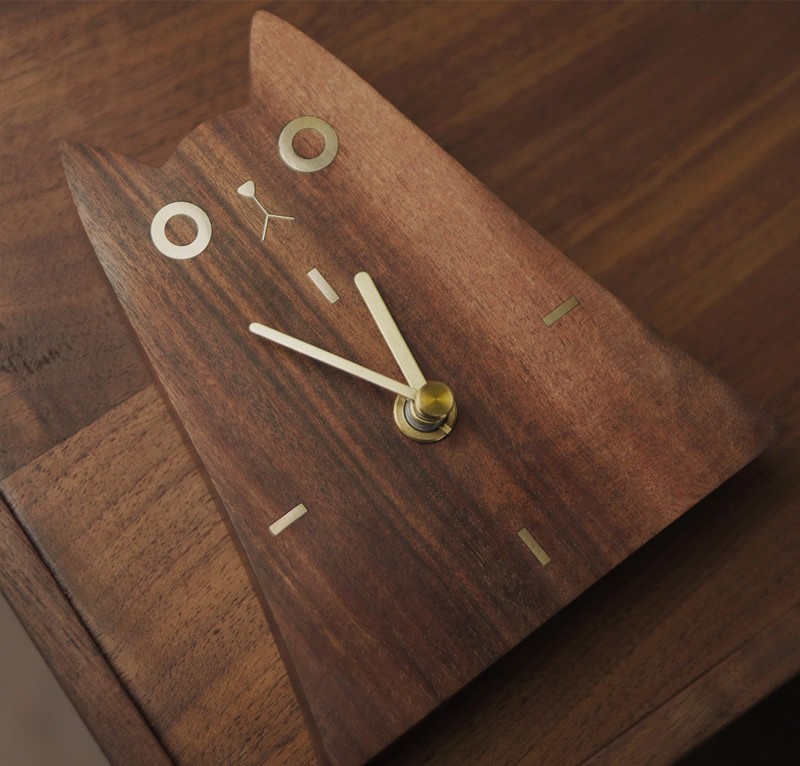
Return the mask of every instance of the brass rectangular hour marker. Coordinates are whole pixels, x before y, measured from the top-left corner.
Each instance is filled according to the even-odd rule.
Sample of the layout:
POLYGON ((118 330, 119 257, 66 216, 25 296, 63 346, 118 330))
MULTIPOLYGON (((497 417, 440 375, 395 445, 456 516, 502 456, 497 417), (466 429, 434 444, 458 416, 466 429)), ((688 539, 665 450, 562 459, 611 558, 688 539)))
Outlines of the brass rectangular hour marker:
POLYGON ((332 304, 339 300, 339 296, 328 282, 318 270, 316 267, 307 274, 312 281, 328 300, 332 304))
POLYGON ((304 504, 300 503, 293 508, 269 527, 270 532, 275 536, 279 534, 307 512, 307 509, 304 504))
POLYGON ((543 318, 544 325, 551 326, 573 309, 579 305, 579 300, 575 297, 571 297, 545 316, 543 318))
POLYGON ((533 553, 541 564, 545 566, 550 562, 550 558, 538 542, 537 542, 528 529, 523 527, 518 533, 519 536, 533 553))

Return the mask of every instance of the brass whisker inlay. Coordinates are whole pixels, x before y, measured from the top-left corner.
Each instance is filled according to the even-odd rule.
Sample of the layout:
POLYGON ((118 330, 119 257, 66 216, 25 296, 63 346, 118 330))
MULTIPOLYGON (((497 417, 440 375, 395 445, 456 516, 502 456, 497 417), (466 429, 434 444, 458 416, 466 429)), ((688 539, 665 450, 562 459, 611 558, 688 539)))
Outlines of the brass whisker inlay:
POLYGON ((308 274, 309 277, 315 285, 329 301, 332 304, 339 300, 339 296, 317 268, 313 268, 308 274))
POLYGON ((270 525, 269 529, 272 535, 276 536, 284 530, 307 512, 307 507, 301 503, 297 505, 271 525, 270 525))
POLYGON ((518 533, 519 536, 533 553, 541 564, 545 566, 551 561, 550 557, 532 535, 527 528, 523 528, 518 533))
POLYGON ((561 304, 542 318, 542 320, 546 326, 551 326, 580 304, 577 298, 573 296, 561 304))

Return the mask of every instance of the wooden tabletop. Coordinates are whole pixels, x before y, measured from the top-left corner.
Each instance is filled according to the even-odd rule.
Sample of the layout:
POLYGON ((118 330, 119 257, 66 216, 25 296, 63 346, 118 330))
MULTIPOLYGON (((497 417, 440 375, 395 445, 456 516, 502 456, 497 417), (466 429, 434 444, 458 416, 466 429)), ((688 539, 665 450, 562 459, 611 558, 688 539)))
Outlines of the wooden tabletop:
MULTIPOLYGON (((778 443, 572 604, 379 760, 385 763, 490 764, 671 762, 800 671, 800 413, 800 322, 798 315, 800 212, 800 7, 795 4, 480 4, 275 4, 265 7, 306 32, 361 75, 540 232, 656 329, 777 417, 784 429, 778 443)), ((246 103, 248 27, 257 4, 21 4, 0 5, 0 202, 0 489, 0 585, 113 763, 301 764, 314 762, 308 734, 245 568, 207 484, 115 303, 73 209, 57 156, 61 139, 79 139, 160 165, 197 123, 246 103)))

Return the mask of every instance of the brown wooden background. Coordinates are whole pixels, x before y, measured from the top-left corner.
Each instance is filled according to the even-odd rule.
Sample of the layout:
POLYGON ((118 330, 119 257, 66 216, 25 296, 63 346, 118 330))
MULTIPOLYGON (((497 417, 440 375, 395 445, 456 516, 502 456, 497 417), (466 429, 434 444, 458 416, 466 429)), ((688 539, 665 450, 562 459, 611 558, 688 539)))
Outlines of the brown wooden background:
MULTIPOLYGON (((800 670, 800 440, 798 414, 800 335, 796 297, 800 283, 800 4, 629 4, 277 4, 265 7, 301 28, 358 72, 546 237, 665 335, 780 418, 785 432, 776 446, 625 563, 401 743, 383 762, 498 764, 671 761, 800 670)), ((76 217, 58 161, 58 141, 68 136, 160 164, 194 125, 246 101, 248 22, 258 4, 1 4, 0 8, 0 486, 3 490, 0 584, 112 760, 122 763, 307 763, 310 746, 280 661, 225 525, 126 327, 76 217)))

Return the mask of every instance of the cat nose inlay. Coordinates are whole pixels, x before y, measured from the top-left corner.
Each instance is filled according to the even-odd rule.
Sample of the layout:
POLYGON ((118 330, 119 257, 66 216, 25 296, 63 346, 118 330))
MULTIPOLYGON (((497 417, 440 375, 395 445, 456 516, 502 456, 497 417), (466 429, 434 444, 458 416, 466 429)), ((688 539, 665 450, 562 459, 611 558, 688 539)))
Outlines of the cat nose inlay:
POLYGON ((253 200, 265 216, 261 239, 263 242, 265 239, 270 218, 286 220, 295 220, 294 217, 269 213, 258 199, 255 192, 255 182, 252 180, 248 180, 235 190, 239 195, 253 200))

